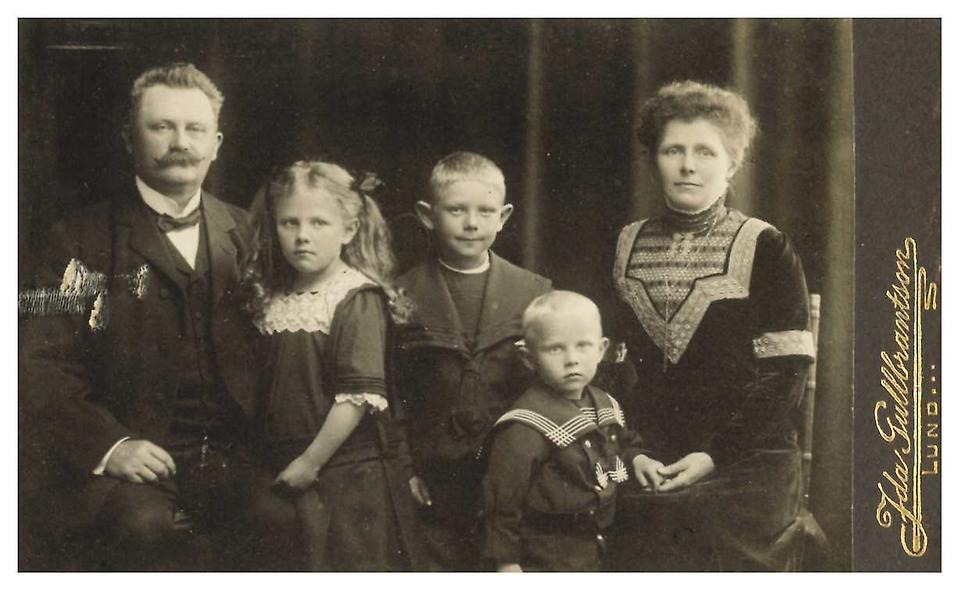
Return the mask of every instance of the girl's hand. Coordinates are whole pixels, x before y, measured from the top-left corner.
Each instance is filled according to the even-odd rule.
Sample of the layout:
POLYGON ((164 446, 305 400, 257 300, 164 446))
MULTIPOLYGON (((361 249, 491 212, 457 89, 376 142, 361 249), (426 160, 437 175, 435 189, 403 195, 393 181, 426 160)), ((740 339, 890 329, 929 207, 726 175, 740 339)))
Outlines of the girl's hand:
POLYGON ((658 471, 668 481, 660 487, 660 491, 667 492, 682 489, 694 484, 710 474, 715 470, 715 465, 711 457, 703 452, 694 452, 684 457, 671 465, 662 468, 658 471))
POLYGON ((662 463, 643 454, 638 454, 633 460, 634 473, 638 482, 643 490, 651 490, 655 493, 659 492, 664 481, 660 471, 665 467, 662 463))
POLYGON ((321 467, 302 455, 292 461, 277 477, 273 483, 277 486, 302 492, 307 489, 315 482, 321 467))

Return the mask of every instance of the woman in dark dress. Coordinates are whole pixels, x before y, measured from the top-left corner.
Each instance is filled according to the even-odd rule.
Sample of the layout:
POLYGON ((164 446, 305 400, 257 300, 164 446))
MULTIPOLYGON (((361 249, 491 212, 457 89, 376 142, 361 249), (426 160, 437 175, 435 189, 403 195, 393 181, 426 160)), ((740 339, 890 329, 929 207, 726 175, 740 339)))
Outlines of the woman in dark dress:
POLYGON ((801 498, 801 463, 796 422, 807 367, 815 355, 812 336, 808 329, 808 296, 801 262, 784 233, 767 223, 728 207, 729 185, 757 129, 744 98, 720 88, 688 81, 666 85, 642 107, 637 135, 661 184, 666 209, 662 216, 633 223, 622 229, 617 247, 613 281, 623 309, 620 325, 639 378, 634 398, 624 403, 628 422, 638 426, 648 449, 639 478, 645 492, 633 499, 632 509, 640 514, 612 567, 675 570, 783 570, 792 567, 790 553, 774 543, 796 518, 801 498))

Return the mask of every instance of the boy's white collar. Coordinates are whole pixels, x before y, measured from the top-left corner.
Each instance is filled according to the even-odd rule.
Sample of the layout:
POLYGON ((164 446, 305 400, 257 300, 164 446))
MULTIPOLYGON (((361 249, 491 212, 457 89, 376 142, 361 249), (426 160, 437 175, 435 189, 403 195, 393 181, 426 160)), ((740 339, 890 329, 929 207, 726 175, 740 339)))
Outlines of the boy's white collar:
POLYGON ((487 251, 485 260, 482 264, 475 268, 467 270, 455 268, 444 262, 441 257, 438 256, 438 260, 441 266, 453 272, 470 275, 471 274, 478 274, 486 272, 490 267, 490 256, 489 251, 487 251))

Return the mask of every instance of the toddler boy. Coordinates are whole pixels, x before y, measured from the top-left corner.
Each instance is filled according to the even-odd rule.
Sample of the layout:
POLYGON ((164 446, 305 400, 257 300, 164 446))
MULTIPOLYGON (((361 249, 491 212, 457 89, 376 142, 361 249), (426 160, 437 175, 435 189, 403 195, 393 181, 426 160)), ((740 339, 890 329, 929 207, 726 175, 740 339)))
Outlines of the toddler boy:
POLYGON ((616 399, 591 384, 610 341, 602 335, 600 311, 590 299, 571 291, 554 291, 536 298, 523 314, 524 362, 537 373, 537 380, 496 423, 488 471, 483 484, 485 507, 485 556, 495 562, 499 571, 539 570, 560 571, 599 571, 605 539, 602 532, 613 523, 617 485, 628 481, 627 465, 641 461, 637 437, 625 429, 623 413, 616 399))

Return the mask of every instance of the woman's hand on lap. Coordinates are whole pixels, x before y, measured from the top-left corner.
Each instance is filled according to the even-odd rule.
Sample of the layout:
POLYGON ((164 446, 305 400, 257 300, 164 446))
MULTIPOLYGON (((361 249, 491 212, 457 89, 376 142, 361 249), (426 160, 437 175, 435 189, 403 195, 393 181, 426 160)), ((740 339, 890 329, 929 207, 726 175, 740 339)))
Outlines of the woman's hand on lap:
POLYGON ((716 469, 712 457, 703 452, 695 452, 685 456, 678 461, 668 466, 662 467, 659 472, 667 481, 661 486, 660 491, 667 492, 682 489, 694 484, 710 474, 716 469))

